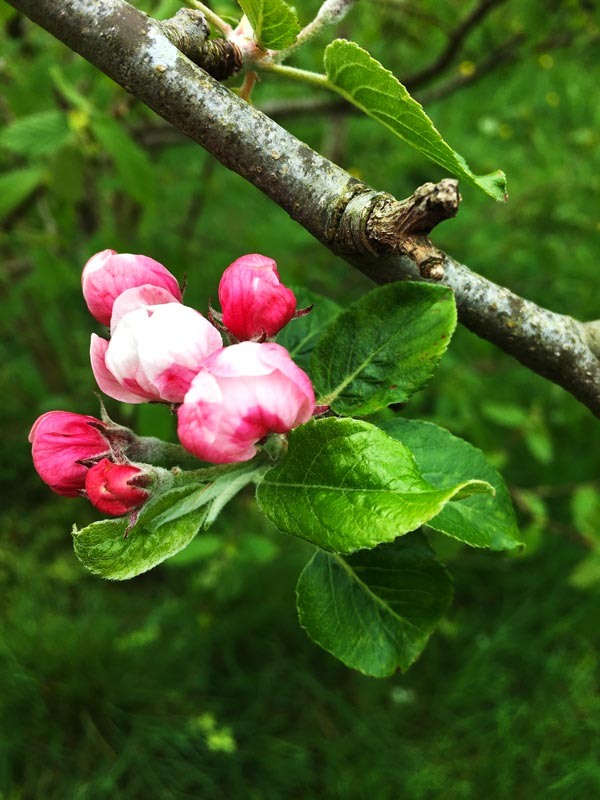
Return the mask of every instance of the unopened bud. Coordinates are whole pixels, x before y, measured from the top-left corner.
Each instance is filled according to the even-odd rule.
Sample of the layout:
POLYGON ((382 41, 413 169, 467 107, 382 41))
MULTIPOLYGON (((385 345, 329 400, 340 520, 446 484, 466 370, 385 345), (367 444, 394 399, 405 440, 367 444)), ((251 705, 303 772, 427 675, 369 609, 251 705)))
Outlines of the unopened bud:
POLYGON ((273 259, 257 254, 250 254, 239 258, 226 269, 221 279, 218 292, 223 314, 222 319, 223 324, 239 341, 250 340, 260 341, 275 336, 292 318, 296 310, 296 299, 293 292, 281 283, 277 269, 277 264, 273 259))
POLYGON ((88 499, 99 510, 112 516, 120 516, 137 509, 149 499, 150 493, 141 487, 150 485, 152 478, 150 473, 139 467, 131 464, 116 464, 105 458, 100 461, 88 470, 85 479, 85 488, 88 499))

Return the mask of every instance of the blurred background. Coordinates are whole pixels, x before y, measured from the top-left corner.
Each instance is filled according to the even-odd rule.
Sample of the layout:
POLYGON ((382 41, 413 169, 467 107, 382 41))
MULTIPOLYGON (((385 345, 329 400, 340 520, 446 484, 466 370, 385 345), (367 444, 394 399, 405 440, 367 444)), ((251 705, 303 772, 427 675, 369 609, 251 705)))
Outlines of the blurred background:
MULTIPOLYGON (((0 558, 0 797, 4 799, 196 798, 219 799, 337 798, 385 800, 563 798, 599 797, 600 423, 574 399, 464 329, 459 329, 432 383, 401 413, 441 424, 484 450, 508 481, 527 547, 516 556, 470 550, 446 540, 435 543, 455 578, 456 601, 420 659, 408 673, 381 682, 350 671, 309 641, 296 622, 293 585, 311 547, 275 531, 255 510, 251 493, 241 497, 183 553, 130 583, 108 583, 86 573, 73 555, 69 531, 96 518, 86 502, 55 497, 31 467, 27 435, 34 418, 51 408, 98 414, 87 350, 96 323, 87 313, 79 288, 82 265, 101 248, 151 255, 188 283, 186 302, 205 312, 224 268, 240 254, 258 252, 276 258, 285 284, 303 284, 346 305, 369 289, 367 280, 324 249, 273 204, 52 38, 3 4, 0 8, 0 240, 2 428, 0 558)), ((465 185, 460 215, 435 231, 434 242, 476 271, 556 311, 586 320, 600 317, 597 283, 600 229, 600 76, 598 6, 594 0, 443 0, 362 0, 352 10, 337 32, 362 44, 409 86, 444 135, 479 174, 501 167, 507 173, 511 200, 501 206, 465 185)), ((263 79, 252 99, 299 137, 374 187, 404 198, 419 184, 445 175, 372 121, 360 118, 335 100, 278 79, 263 79)), ((163 407, 108 405, 113 417, 144 434, 173 438, 173 420, 163 407)), ((292 62, 318 71, 329 32, 292 62)), ((163 19, 175 13, 180 2, 140 0, 135 5, 163 19)), ((303 24, 318 9, 317 1, 296 4, 303 24)), ((235 5, 217 0, 212 6, 223 15, 236 15, 235 5)))

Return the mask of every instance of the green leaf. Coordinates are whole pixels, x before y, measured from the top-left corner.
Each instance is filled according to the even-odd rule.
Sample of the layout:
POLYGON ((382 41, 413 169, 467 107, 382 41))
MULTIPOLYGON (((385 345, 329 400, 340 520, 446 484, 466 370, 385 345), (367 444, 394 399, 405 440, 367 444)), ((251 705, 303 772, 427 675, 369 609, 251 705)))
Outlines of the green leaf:
POLYGON ((238 0, 239 4, 247 17, 253 29, 256 41, 262 47, 267 49, 280 50, 293 44, 300 30, 300 25, 293 9, 282 0, 238 0))
POLYGON ((277 342, 286 348, 295 362, 305 371, 309 371, 311 355, 320 337, 324 331, 341 311, 340 306, 333 301, 302 288, 294 288, 293 290, 297 300, 297 308, 302 309, 313 305, 312 311, 305 316, 290 321, 277 336, 277 342))
POLYGON ((348 419, 326 418, 308 423, 291 432, 288 453, 282 462, 267 472, 258 487, 257 498, 261 508, 280 530, 299 536, 326 550, 348 553, 364 548, 370 548, 416 529, 439 513, 449 500, 479 492, 494 492, 487 482, 464 480, 443 489, 436 488, 424 479, 411 452, 403 445, 370 423, 348 419))
POLYGON ((466 478, 478 478, 494 486, 495 496, 474 495, 446 505, 440 513, 428 521, 428 526, 455 538, 473 547, 484 547, 496 550, 513 549, 522 543, 509 493, 502 477, 486 460, 482 452, 467 442, 450 434, 447 430, 431 423, 399 418, 379 424, 384 431, 410 449, 425 479, 438 488, 447 488, 466 478))
POLYGON ((73 108, 81 112, 85 117, 89 117, 94 111, 94 107, 89 98, 83 95, 79 90, 65 75, 63 71, 56 63, 49 69, 49 74, 55 89, 73 108))
POLYGON ((552 440, 544 418, 543 413, 540 409, 534 409, 527 426, 523 432, 524 440, 530 453, 536 460, 542 464, 549 464, 553 461, 554 451, 552 440))
POLYGON ((577 487, 571 499, 571 507, 573 518, 573 522, 578 531, 588 540, 598 546, 600 546, 600 492, 593 485, 582 485, 577 487))
POLYGON ((245 485, 256 478, 262 468, 248 462, 237 469, 221 476, 209 483, 193 483, 171 489, 154 497, 144 505, 135 524, 125 536, 130 517, 95 522, 80 531, 73 530, 74 548, 77 556, 86 568, 95 574, 108 579, 123 580, 137 576, 179 552, 191 542, 201 528, 208 528, 225 504, 245 485))
POLYGON ((430 380, 456 326, 456 309, 452 292, 447 287, 415 282, 402 282, 387 285, 374 289, 338 316, 322 338, 313 354, 311 374, 319 404, 330 405, 337 414, 362 416, 373 413, 391 404, 404 402, 430 380))
POLYGON ((154 195, 156 188, 155 173, 149 158, 143 149, 133 141, 124 128, 116 121, 107 117, 99 118, 93 118, 91 127, 95 137, 112 161, 119 176, 122 190, 133 199, 144 205, 148 204, 154 195))
POLYGON ((41 168, 35 167, 19 169, 0 175, 0 220, 7 216, 16 208, 36 189, 44 182, 44 172, 41 168))
POLYGON ((506 181, 504 173, 500 171, 481 176, 475 175, 462 157, 446 143, 418 102, 412 98, 405 87, 386 69, 366 51, 353 42, 337 39, 325 49, 324 63, 327 76, 332 88, 347 100, 375 119, 425 156, 457 177, 461 178, 478 187, 498 201, 506 199, 506 181))
POLYGON ((300 623, 311 639, 348 666, 374 677, 385 677, 399 670, 406 670, 419 656, 436 624, 449 607, 452 599, 452 580, 444 566, 438 561, 422 534, 415 532, 392 543, 344 557, 318 551, 301 573, 297 587, 297 604, 300 623))
POLYGON ((22 117, 6 127, 0 133, 0 147, 22 155, 34 158, 54 153, 68 143, 71 137, 71 132, 66 114, 58 110, 48 110, 22 117))
POLYGON ((129 517, 95 522, 80 531, 74 531, 74 547, 77 557, 88 570, 95 574, 108 579, 119 580, 129 579, 147 571, 184 548, 194 538, 207 516, 207 506, 201 506, 158 525, 151 513, 156 510, 158 516, 168 508, 176 508, 183 496, 192 496, 196 493, 191 486, 166 492, 147 504, 154 503, 145 516, 145 521, 139 519, 125 538, 125 532, 129 523, 129 517))
POLYGON ((480 408, 481 412, 484 417, 497 425, 511 429, 519 429, 526 425, 529 415, 526 409, 518 405, 511 403, 501 403, 489 401, 481 404, 480 408))
POLYGON ((569 576, 568 582, 573 587, 581 590, 585 590, 597 588, 600 584, 600 551, 596 550, 590 553, 579 562, 572 571, 569 576))

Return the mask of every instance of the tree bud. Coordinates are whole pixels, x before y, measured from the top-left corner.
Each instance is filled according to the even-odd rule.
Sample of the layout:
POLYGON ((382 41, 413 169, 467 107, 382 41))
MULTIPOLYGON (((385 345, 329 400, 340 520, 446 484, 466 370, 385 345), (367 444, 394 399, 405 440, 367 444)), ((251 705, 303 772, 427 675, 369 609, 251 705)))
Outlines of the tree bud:
POLYGON ((292 291, 281 284, 275 260, 258 254, 251 254, 240 257, 226 269, 220 281, 218 293, 222 311, 224 325, 238 340, 262 340, 273 337, 290 321, 296 309, 296 299, 292 291))
POLYGON ((121 516, 140 507, 150 497, 150 493, 141 487, 140 484, 148 485, 152 479, 150 474, 146 474, 141 468, 130 464, 115 464, 105 457, 88 470, 85 479, 85 488, 88 498, 93 505, 102 512, 114 516, 121 516))
POLYGON ((241 462, 252 458, 257 452, 256 442, 271 433, 284 433, 310 419, 314 408, 314 392, 309 378, 291 359, 286 349, 274 343, 243 342, 217 351, 204 362, 190 387, 178 412, 178 435, 183 446, 201 460, 217 463, 241 462))
POLYGON ((114 303, 117 297, 127 289, 148 285, 166 290, 172 297, 174 302, 180 302, 182 298, 178 283, 173 275, 161 264, 153 259, 143 255, 119 254, 113 250, 107 249, 96 254, 89 259, 84 267, 82 275, 82 291, 90 313, 102 324, 109 325, 114 303))
POLYGON ((32 426, 29 437, 32 447, 32 455, 35 468, 41 478, 57 494, 69 497, 76 497, 84 487, 88 468, 79 462, 106 455, 110 452, 109 443, 99 428, 106 428, 105 424, 94 417, 62 411, 50 411, 39 417, 32 426))

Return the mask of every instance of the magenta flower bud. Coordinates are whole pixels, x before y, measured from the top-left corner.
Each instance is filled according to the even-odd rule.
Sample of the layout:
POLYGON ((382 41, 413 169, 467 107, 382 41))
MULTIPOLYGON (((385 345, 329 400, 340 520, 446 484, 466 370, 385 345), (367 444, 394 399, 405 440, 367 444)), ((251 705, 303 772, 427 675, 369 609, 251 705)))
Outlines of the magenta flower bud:
POLYGON ((123 315, 120 319, 109 342, 93 334, 90 351, 92 368, 99 387, 106 394, 122 402, 138 403, 150 401, 181 402, 201 364, 209 355, 222 346, 222 336, 212 324, 197 311, 178 302, 140 307, 123 315))
POLYGON ((291 359, 286 349, 274 343, 244 342, 215 351, 202 365, 191 385, 178 412, 178 435, 185 448, 202 460, 217 463, 241 462, 252 458, 257 452, 257 443, 270 433, 284 433, 309 420, 313 413, 315 401, 311 380, 291 359))
POLYGON ((32 426, 29 437, 32 447, 32 455, 35 468, 41 478, 57 494, 69 497, 75 497, 79 495, 85 484, 87 469, 80 461, 108 454, 110 450, 109 443, 96 426, 106 427, 101 421, 93 417, 62 411, 50 411, 39 417, 32 426))
POLYGON ((82 275, 82 291, 90 313, 102 324, 109 325, 114 303, 117 297, 127 289, 148 285, 164 289, 172 296, 173 301, 180 302, 182 298, 178 283, 173 275, 161 264, 153 259, 143 255, 119 254, 108 248, 92 256, 85 264, 82 275))
POLYGON ((275 336, 292 318, 296 309, 296 299, 293 292, 281 284, 275 260, 258 254, 249 254, 236 259, 224 272, 219 285, 218 295, 222 310, 223 325, 239 340, 262 340, 275 336))
MULTIPOLYGON (((108 459, 104 458, 88 470, 85 479, 85 489, 89 500, 99 510, 112 516, 120 516, 138 508, 149 499, 150 493, 138 485, 144 482, 146 476, 143 470, 136 466, 125 464, 115 464, 108 459)), ((150 482, 149 475, 146 482, 150 482)))

